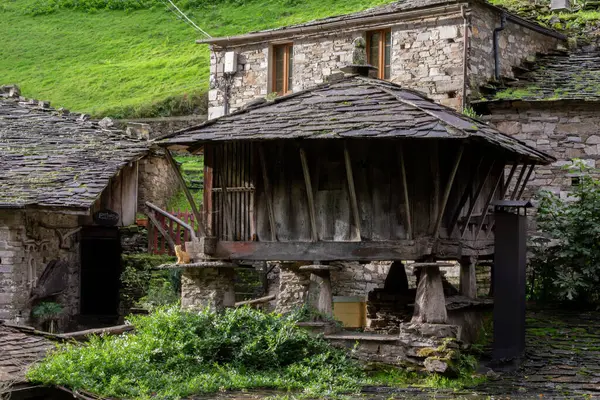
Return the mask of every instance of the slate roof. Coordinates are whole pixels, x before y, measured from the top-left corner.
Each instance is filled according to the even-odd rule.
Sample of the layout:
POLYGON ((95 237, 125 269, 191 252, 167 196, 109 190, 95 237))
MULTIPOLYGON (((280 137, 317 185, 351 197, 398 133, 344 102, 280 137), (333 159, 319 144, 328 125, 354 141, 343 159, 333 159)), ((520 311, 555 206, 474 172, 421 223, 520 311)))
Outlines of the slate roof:
POLYGON ((142 157, 147 153, 152 142, 126 137, 122 131, 102 129, 97 122, 86 120, 79 114, 62 113, 49 107, 48 103, 29 101, 0 93, 0 187, 0 208, 18 208, 32 206, 88 209, 98 197, 114 175, 125 165, 142 157))
MULTIPOLYGON (((253 40, 261 35, 278 36, 284 36, 293 30, 304 33, 311 28, 322 27, 333 24, 331 29, 340 29, 339 23, 346 25, 352 24, 356 22, 360 23, 364 19, 374 17, 379 17, 409 11, 446 6, 464 4, 464 1, 456 0, 400 0, 392 3, 378 6, 362 11, 319 19, 303 23, 259 31, 256 31, 240 35, 225 37, 217 37, 199 40, 196 43, 213 43, 217 44, 237 42, 242 42, 248 40, 253 40)), ((564 40, 566 40, 565 36, 551 29, 546 28, 533 21, 526 20, 503 9, 495 6, 484 0, 473 0, 476 2, 499 13, 507 14, 509 20, 528 26, 542 33, 564 40)))
POLYGON ((590 52, 546 55, 540 56, 533 62, 527 63, 526 67, 516 71, 518 81, 511 84, 510 88, 497 93, 492 101, 518 100, 539 101, 571 100, 600 101, 600 51, 590 52))
POLYGON ((47 352, 55 347, 56 343, 52 335, 36 331, 32 328, 28 327, 4 324, 0 320, 0 383, 7 382, 11 384, 25 382, 25 372, 30 365, 40 360, 45 356, 47 352))
POLYGON ((469 118, 447 107, 435 103, 418 92, 404 89, 398 85, 381 80, 354 75, 336 81, 319 85, 312 88, 243 109, 227 116, 208 121, 203 124, 176 132, 173 137, 162 141, 162 145, 193 145, 200 142, 221 141, 293 139, 322 140, 326 139, 387 138, 427 138, 482 141, 538 163, 550 163, 554 158, 492 128, 481 122, 469 118))

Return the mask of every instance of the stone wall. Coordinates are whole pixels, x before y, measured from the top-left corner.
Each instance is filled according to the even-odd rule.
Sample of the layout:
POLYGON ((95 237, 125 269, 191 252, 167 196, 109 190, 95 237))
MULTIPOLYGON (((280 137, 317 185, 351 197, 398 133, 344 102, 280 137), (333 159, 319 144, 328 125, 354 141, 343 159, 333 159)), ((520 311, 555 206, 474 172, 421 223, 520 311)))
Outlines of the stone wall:
POLYGON ((163 150, 154 150, 147 156, 139 161, 138 180, 138 209, 141 213, 145 208, 145 202, 149 201, 161 208, 166 208, 168 201, 181 189, 175 173, 164 156, 163 150))
MULTIPOLYGON (((437 101, 459 108, 462 85, 463 44, 462 37, 462 17, 455 15, 445 18, 425 19, 421 21, 408 23, 402 22, 392 27, 392 58, 391 81, 427 93, 437 101)), ((322 33, 321 36, 295 38, 291 40, 294 44, 293 91, 298 91, 324 82, 327 76, 352 62, 353 40, 358 37, 364 37, 372 27, 364 27, 351 31, 322 33)), ((263 43, 227 49, 238 52, 238 71, 230 80, 229 97, 230 111, 234 111, 253 99, 264 97, 273 90, 270 87, 271 76, 269 63, 271 48, 269 44, 263 43)), ((209 118, 214 118, 223 114, 225 78, 223 74, 225 50, 216 52, 214 47, 211 53, 211 76, 209 96, 209 118)))
POLYGON ((524 197, 528 198, 541 189, 552 191, 564 199, 568 196, 572 183, 572 178, 563 167, 569 163, 572 158, 579 158, 592 167, 600 166, 600 134, 598 130, 600 123, 600 115, 597 110, 597 105, 573 102, 556 102, 530 103, 517 101, 489 105, 490 115, 484 116, 488 121, 501 131, 523 141, 527 144, 550 154, 558 160, 547 166, 540 166, 536 167, 530 179, 524 197))
POLYGON ((64 238, 61 242, 60 235, 78 228, 78 221, 76 216, 52 213, 32 212, 27 212, 15 210, 1 210, 0 215, 0 319, 15 321, 19 320, 24 323, 28 322, 31 310, 31 305, 29 301, 31 290, 48 263, 53 260, 59 260, 66 261, 69 265, 69 271, 67 279, 67 290, 56 299, 64 307, 63 318, 58 327, 63 328, 69 317, 77 314, 79 310, 79 265, 80 261, 79 248, 79 233, 64 238))
MULTIPOLYGON (((493 30, 501 25, 501 15, 493 10, 477 4, 473 4, 472 23, 472 32, 470 36, 469 67, 469 77, 471 90, 476 93, 479 87, 494 78, 495 68, 493 45, 493 30)), ((561 41, 557 39, 521 26, 507 20, 504 30, 499 33, 500 76, 514 77, 512 67, 520 65, 528 56, 535 56, 537 52, 544 53, 556 48, 561 41)))

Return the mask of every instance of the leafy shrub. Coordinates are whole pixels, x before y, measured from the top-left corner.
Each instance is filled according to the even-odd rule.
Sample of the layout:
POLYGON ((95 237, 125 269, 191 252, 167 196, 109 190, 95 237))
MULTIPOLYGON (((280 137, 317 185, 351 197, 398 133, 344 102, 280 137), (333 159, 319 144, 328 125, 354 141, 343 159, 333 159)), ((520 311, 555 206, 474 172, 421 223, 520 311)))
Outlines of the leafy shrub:
POLYGON ((59 304, 54 302, 41 302, 33 308, 32 313, 33 317, 37 319, 42 322, 46 321, 50 319, 55 318, 63 311, 63 307, 59 304))
POLYGON ((154 397, 159 398, 176 398, 197 393, 207 393, 231 389, 260 388, 274 388, 288 390, 302 390, 308 394, 322 396, 333 393, 356 391, 363 374, 357 365, 341 350, 331 347, 324 339, 311 337, 308 333, 296 327, 294 317, 263 313, 247 308, 230 309, 221 314, 206 309, 198 313, 184 312, 174 308, 162 308, 147 316, 131 317, 137 332, 118 336, 95 337, 86 345, 68 344, 64 345, 27 373, 30 381, 47 384, 65 385, 74 389, 85 389, 100 395, 134 399, 154 397))
POLYGON ((588 167, 582 161, 576 160, 569 168, 570 172, 579 177, 579 183, 575 186, 571 197, 565 200, 550 192, 543 192, 540 196, 540 201, 537 216, 538 229, 543 236, 534 238, 532 248, 533 256, 531 264, 530 292, 535 299, 547 301, 580 301, 594 303, 600 300, 597 288, 600 283, 600 181, 593 176, 599 172, 588 167))

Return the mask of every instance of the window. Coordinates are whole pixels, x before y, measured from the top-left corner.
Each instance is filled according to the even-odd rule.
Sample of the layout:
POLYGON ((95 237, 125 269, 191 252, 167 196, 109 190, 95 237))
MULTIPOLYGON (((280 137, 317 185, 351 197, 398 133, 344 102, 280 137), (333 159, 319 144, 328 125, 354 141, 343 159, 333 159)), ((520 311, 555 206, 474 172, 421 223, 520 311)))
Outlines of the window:
POLYGON ((384 30, 372 31, 367 33, 367 49, 368 63, 378 68, 378 79, 390 79, 391 71, 391 31, 389 28, 384 30))
POLYGON ((281 45, 273 46, 272 91, 280 95, 288 93, 292 90, 293 52, 293 44, 285 44, 281 45))

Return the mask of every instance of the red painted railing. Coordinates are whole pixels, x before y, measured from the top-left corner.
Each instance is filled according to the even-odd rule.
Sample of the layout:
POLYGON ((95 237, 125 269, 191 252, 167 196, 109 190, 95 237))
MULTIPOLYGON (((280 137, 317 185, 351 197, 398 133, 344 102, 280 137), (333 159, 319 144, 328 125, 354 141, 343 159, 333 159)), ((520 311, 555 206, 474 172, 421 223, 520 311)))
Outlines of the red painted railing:
MULTIPOLYGON (((185 242, 191 241, 191 233, 187 228, 159 213, 153 213, 156 219, 171 238, 175 244, 184 246, 185 242)), ((151 221, 148 221, 148 252, 151 254, 163 254, 174 255, 174 252, 169 243, 154 225, 151 221)), ((198 231, 198 225, 192 212, 190 211, 172 210, 167 212, 193 227, 196 232, 198 231)))

